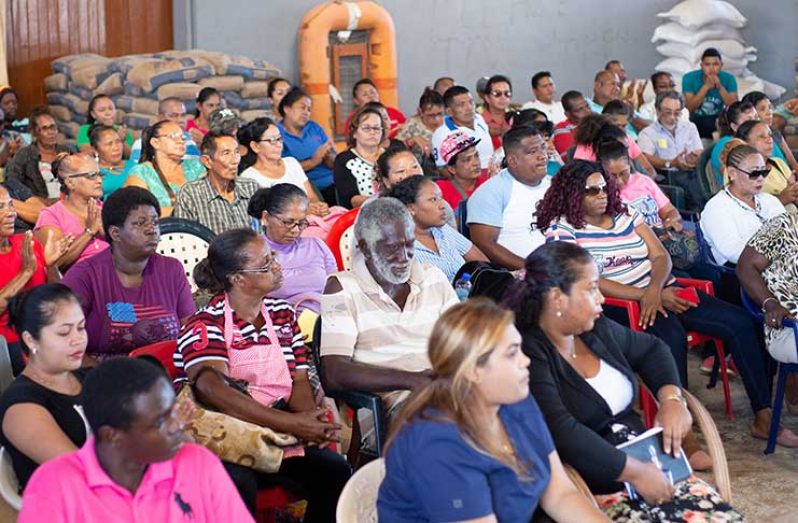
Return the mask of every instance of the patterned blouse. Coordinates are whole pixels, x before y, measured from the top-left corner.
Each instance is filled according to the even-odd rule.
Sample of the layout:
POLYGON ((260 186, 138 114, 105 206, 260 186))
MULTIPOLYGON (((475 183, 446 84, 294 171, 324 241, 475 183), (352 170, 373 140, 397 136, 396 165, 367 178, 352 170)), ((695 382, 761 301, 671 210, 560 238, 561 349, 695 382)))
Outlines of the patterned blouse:
MULTIPOLYGON (((749 240, 748 245, 771 262, 763 272, 762 276, 768 289, 778 300, 780 304, 790 311, 793 315, 798 314, 798 216, 791 213, 784 213, 768 220, 762 226, 749 240)), ((766 325, 765 330, 766 339, 769 344, 778 330, 773 329, 766 325)))

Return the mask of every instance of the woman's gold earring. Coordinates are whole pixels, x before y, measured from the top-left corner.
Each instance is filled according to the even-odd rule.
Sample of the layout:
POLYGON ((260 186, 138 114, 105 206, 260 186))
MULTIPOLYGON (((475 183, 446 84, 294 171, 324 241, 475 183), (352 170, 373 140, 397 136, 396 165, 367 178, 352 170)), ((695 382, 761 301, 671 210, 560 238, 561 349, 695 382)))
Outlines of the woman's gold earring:
POLYGON ((560 310, 557 310, 555 314, 557 316, 555 317, 561 318, 563 314, 562 313, 560 310))

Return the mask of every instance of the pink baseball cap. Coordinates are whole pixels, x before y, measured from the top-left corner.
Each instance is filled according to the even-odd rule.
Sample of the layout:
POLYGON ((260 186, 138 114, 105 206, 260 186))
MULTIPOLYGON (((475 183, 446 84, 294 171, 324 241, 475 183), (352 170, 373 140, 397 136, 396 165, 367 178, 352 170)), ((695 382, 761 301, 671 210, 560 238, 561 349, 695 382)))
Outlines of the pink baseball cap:
POLYGON ((460 130, 457 130, 445 137, 440 147, 440 155, 444 163, 448 165, 455 156, 469 148, 474 147, 481 141, 460 130))

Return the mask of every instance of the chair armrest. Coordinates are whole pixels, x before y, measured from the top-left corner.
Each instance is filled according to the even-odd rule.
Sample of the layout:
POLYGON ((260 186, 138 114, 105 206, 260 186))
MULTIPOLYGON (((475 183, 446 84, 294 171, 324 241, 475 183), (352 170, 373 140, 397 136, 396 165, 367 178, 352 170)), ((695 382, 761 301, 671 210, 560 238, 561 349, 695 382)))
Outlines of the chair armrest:
POLYGON ((732 500, 731 485, 727 460, 722 440, 712 417, 703 404, 687 390, 683 390, 687 405, 705 440, 713 465, 713 475, 718 492, 724 501, 731 504, 732 500))
POLYGON ((688 278, 677 278, 676 281, 683 287, 691 287, 701 291, 714 297, 714 286, 712 282, 708 280, 704 280, 688 278))
POLYGON ((638 301, 618 298, 605 297, 604 305, 608 306, 621 308, 626 310, 629 322, 629 329, 639 331, 640 308, 638 301))
POLYGON ((343 391, 327 395, 344 402, 354 410, 363 409, 369 410, 372 414, 374 421, 374 427, 376 439, 376 448, 377 458, 382 455, 383 444, 387 436, 387 426, 383 410, 381 397, 375 394, 358 391, 343 391))

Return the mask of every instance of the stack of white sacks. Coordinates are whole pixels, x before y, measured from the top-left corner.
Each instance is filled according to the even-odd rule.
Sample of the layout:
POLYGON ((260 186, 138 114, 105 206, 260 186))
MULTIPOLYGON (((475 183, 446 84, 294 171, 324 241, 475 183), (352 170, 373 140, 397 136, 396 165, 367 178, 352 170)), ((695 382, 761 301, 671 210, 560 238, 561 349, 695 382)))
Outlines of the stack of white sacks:
POLYGON ((764 92, 772 99, 778 98, 787 90, 776 84, 760 79, 748 68, 749 64, 757 60, 757 49, 752 46, 747 46, 740 30, 746 25, 747 19, 730 3, 720 0, 686 0, 676 5, 670 11, 656 15, 667 21, 657 27, 651 41, 657 44, 656 50, 665 57, 654 69, 671 73, 679 84, 683 75, 687 72, 700 68, 700 58, 705 49, 711 47, 718 49, 722 56, 724 70, 733 74, 737 78, 740 96, 755 90, 764 92))
POLYGON ((54 74, 47 77, 44 82, 49 108, 68 143, 72 143, 81 124, 86 123, 89 102, 96 94, 105 94, 113 99, 117 108, 118 123, 124 123, 136 138, 145 127, 157 121, 158 101, 173 96, 183 99, 190 114, 194 112, 196 95, 204 87, 213 87, 221 92, 228 106, 239 113, 245 121, 270 114, 271 104, 266 96, 268 80, 281 74, 277 68, 265 61, 201 50, 169 51, 145 55, 133 55, 109 58, 93 54, 70 55, 55 60, 52 65, 54 74))

